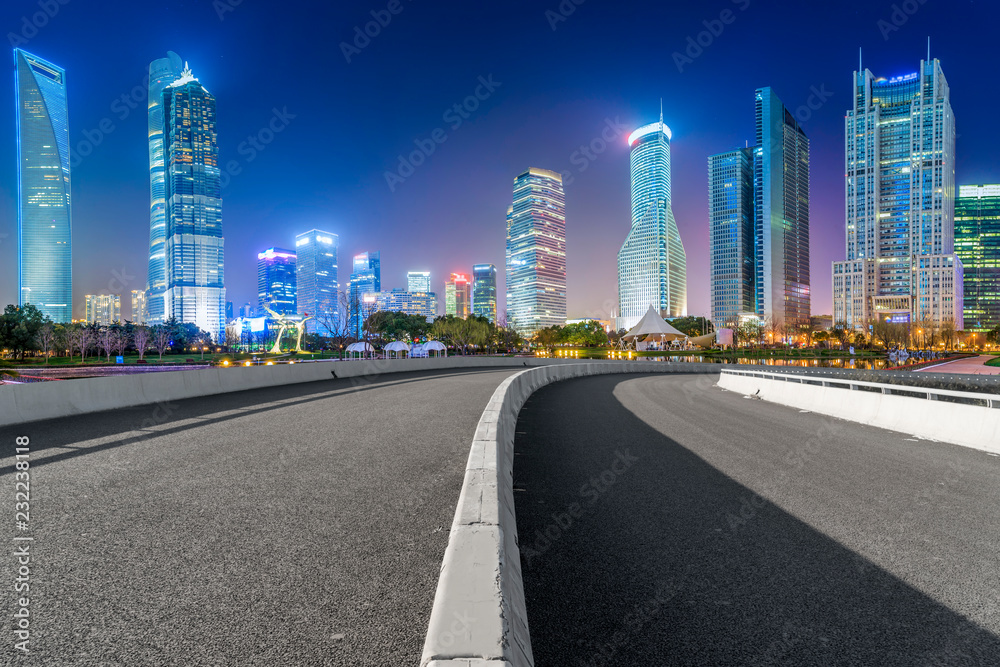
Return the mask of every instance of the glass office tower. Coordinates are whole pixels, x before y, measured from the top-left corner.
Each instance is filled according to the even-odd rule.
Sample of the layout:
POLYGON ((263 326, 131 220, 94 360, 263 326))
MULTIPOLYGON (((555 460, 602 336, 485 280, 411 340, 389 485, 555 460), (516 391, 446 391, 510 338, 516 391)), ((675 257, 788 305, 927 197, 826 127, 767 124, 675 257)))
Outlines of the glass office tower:
POLYGON ((756 289, 756 312, 760 317, 768 319, 774 327, 786 331, 809 326, 811 313, 809 251, 809 140, 792 115, 770 88, 761 88, 755 92, 756 144, 754 148, 756 289))
POLYGON ((100 295, 85 295, 85 318, 88 323, 93 324, 98 324, 106 326, 121 322, 121 300, 120 295, 104 294, 100 295))
POLYGON ((18 171, 18 248, 19 304, 31 303, 55 322, 68 323, 72 320, 72 244, 71 219, 70 153, 65 69, 19 49, 14 49, 18 171))
POLYGON ((424 271, 418 272, 412 271, 407 273, 407 282, 408 286, 407 291, 411 292, 428 293, 431 291, 431 285, 430 272, 424 271))
POLYGON ((497 270, 494 264, 477 264, 473 266, 472 300, 472 311, 474 315, 487 318, 491 323, 496 321, 497 299, 497 288, 496 284, 497 270))
POLYGON ((380 260, 380 251, 359 253, 353 257, 353 271, 350 278, 349 299, 352 335, 356 338, 361 338, 365 319, 376 307, 374 295, 381 291, 380 260), (366 302, 366 296, 371 297, 366 302))
POLYGON ((955 121, 950 104, 950 91, 938 60, 921 61, 917 72, 887 79, 875 77, 869 69, 853 73, 852 107, 845 117, 846 227, 846 261, 833 263, 834 323, 865 331, 876 320, 903 323, 919 322, 928 328, 962 330, 962 265, 954 251, 954 209, 955 121))
POLYGON ((192 323, 211 334, 220 343, 225 330, 224 241, 222 234, 222 207, 216 126, 216 100, 186 68, 181 77, 163 90, 166 236, 165 247, 167 281, 164 302, 164 315, 186 323, 192 323))
POLYGON ((258 312, 265 313, 264 306, 280 315, 297 315, 296 292, 297 283, 296 266, 296 252, 277 248, 271 248, 258 254, 258 312))
POLYGON ((166 290, 167 278, 165 249, 166 237, 164 135, 163 90, 182 76, 183 68, 181 58, 171 50, 167 57, 155 60, 149 65, 148 111, 148 143, 150 182, 150 221, 146 311, 149 324, 161 324, 164 320, 164 294, 166 290))
POLYGON ((963 315, 965 331, 986 332, 1000 325, 1000 184, 959 186, 958 196, 955 201, 955 253, 962 263, 964 273, 963 315))
POLYGON ((686 273, 686 256, 671 208, 670 129, 663 123, 662 114, 659 121, 640 127, 629 136, 631 177, 631 228, 618 254, 619 300, 618 328, 629 329, 639 321, 651 305, 664 317, 676 317, 686 314, 687 302, 686 273))
POLYGON ((756 283, 754 229, 755 225, 754 204, 753 148, 745 148, 709 157, 709 199, 711 303, 712 323, 717 328, 737 326, 739 313, 756 313, 755 287, 756 283))
POLYGON ((338 305, 338 262, 339 236, 329 232, 314 229, 296 236, 296 251, 297 311, 300 316, 309 316, 313 318, 306 321, 307 333, 333 334, 324 323, 336 318, 338 305))
POLYGON ((451 315, 463 319, 468 317, 470 310, 470 284, 465 274, 452 273, 450 280, 445 283, 445 315, 451 315))
POLYGON ((507 285, 506 299, 509 322, 522 336, 529 337, 540 329, 564 323, 566 318, 566 241, 565 200, 561 174, 543 169, 531 168, 516 177, 513 188, 513 203, 507 213, 506 275, 507 285))

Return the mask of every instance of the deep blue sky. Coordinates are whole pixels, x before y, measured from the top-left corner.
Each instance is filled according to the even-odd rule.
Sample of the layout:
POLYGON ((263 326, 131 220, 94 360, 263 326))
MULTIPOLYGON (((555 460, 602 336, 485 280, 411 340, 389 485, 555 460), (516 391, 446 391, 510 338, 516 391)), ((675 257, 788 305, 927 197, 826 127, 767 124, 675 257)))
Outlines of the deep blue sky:
MULTIPOLYGON (((82 315, 83 294, 144 287, 149 226, 146 118, 142 105, 122 120, 115 100, 141 84, 150 61, 174 49, 217 98, 221 163, 236 159, 243 168, 223 192, 227 289, 236 306, 256 296, 256 252, 272 245, 290 246, 295 233, 317 226, 340 234, 341 279, 346 281, 353 253, 381 249, 383 288, 404 287, 406 270, 429 269, 439 292, 448 271, 470 271, 472 263, 495 262, 503 276, 505 218, 513 177, 531 165, 574 174, 566 188, 569 316, 606 316, 617 298, 616 255, 629 227, 629 172, 625 135, 581 169, 573 151, 599 137, 609 118, 631 128, 655 120, 662 96, 665 120, 673 131, 673 205, 688 257, 689 311, 708 312, 707 156, 753 141, 753 89, 770 85, 792 110, 808 101, 814 87, 832 95, 802 123, 812 142, 811 185, 813 313, 830 312, 830 261, 843 258, 843 115, 850 105, 851 79, 862 46, 865 65, 882 77, 914 72, 925 53, 927 35, 949 81, 959 134, 957 182, 1000 182, 997 127, 1000 6, 993 2, 962 0, 827 2, 736 0, 688 3, 584 1, 553 30, 545 10, 558 11, 560 2, 441 2, 401 0, 402 11, 348 64, 339 46, 388 1, 323 3, 252 0, 164 0, 154 3, 108 0, 61 0, 67 4, 21 47, 67 68, 72 145, 109 118, 116 128, 73 171, 74 314, 82 315), (391 193, 383 174, 439 127, 447 138, 417 171, 391 193), (728 8, 735 18, 681 73, 671 57, 728 8), (501 84, 456 130, 442 117, 451 106, 475 92, 480 75, 501 84), (295 115, 286 128, 250 162, 239 144, 268 125, 275 107, 295 115), (917 9, 891 32, 894 6, 917 9), (235 5, 220 18, 216 6, 235 5)), ((16 170, 13 71, 0 85, 0 208, 0 304, 16 302, 16 170)), ((22 34, 23 18, 40 11, 38 1, 6 0, 0 12, 2 32, 22 34)))

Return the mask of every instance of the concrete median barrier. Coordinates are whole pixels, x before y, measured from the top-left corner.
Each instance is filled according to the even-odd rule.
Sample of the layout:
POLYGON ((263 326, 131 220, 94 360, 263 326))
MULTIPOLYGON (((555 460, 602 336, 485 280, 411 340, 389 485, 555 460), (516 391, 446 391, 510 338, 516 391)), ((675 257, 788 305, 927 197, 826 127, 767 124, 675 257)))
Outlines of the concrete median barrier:
POLYGON ((513 444, 518 413, 527 399, 540 388, 553 382, 591 375, 634 373, 719 373, 720 367, 714 364, 597 361, 554 364, 526 370, 507 378, 495 391, 481 417, 470 450, 465 477, 445 553, 421 661, 421 667, 486 666, 530 667, 534 665, 524 597, 513 497, 513 444))

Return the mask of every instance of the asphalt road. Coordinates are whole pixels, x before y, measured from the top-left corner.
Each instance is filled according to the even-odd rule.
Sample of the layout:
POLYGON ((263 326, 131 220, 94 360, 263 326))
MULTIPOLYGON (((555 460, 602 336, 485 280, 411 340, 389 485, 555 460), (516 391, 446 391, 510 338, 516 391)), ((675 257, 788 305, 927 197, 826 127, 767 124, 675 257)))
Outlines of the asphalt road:
POLYGON ((531 396, 518 420, 514 476, 517 521, 532 644, 538 665, 997 665, 1000 660, 1000 459, 979 451, 928 441, 751 399, 713 387, 714 376, 597 376, 550 385, 531 396))
MULTIPOLYGON (((94 665, 417 665, 475 425, 497 385, 516 369, 395 374, 364 383, 336 380, 236 393, 31 424, 1 431, 0 487, 6 502, 8 537, 31 535, 30 652, 27 660, 15 656, 13 633, 5 629, 0 664, 94 665), (14 531, 14 437, 30 436, 30 531, 14 531)), ((8 620, 15 609, 15 558, 0 556, 3 613, 8 620)))

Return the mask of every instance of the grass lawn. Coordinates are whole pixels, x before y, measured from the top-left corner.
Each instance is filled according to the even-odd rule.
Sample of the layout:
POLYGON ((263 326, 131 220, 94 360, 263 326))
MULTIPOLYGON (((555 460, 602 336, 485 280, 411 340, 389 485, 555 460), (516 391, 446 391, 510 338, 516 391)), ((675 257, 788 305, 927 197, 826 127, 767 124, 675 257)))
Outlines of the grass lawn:
POLYGON ((993 367, 1000 367, 1000 354, 992 359, 987 361, 985 365, 993 367))

